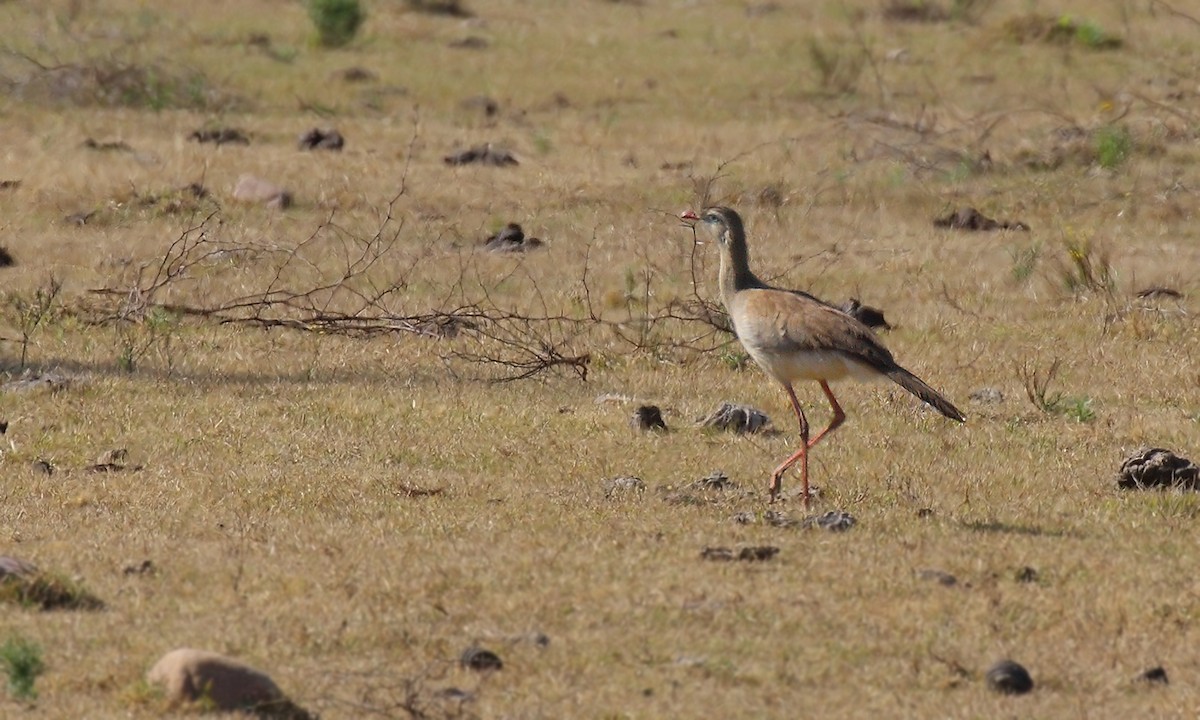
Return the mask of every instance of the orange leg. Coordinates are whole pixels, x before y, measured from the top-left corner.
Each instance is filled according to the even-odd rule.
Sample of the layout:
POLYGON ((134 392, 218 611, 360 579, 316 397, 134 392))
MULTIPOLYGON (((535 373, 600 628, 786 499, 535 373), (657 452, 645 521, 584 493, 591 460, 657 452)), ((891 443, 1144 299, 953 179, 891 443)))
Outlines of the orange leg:
POLYGON ((770 498, 773 503, 781 492, 783 474, 798 461, 801 463, 801 477, 805 509, 809 507, 811 502, 808 473, 808 451, 827 435, 841 425, 847 417, 840 406, 826 381, 821 380, 820 384, 831 405, 833 416, 828 426, 809 441, 809 424, 790 384, 784 383, 785 390, 800 423, 801 445, 799 449, 780 464, 773 472, 770 490, 770 498))

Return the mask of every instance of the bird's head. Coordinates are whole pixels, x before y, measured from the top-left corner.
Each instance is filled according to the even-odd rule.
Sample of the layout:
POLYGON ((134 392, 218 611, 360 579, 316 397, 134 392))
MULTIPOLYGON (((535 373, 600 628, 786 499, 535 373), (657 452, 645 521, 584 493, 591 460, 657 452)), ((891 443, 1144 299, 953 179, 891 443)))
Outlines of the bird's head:
POLYGON ((737 212, 727 207, 718 206, 705 209, 702 213, 698 214, 690 210, 684 211, 680 216, 683 223, 706 234, 722 246, 726 246, 735 241, 744 242, 744 231, 742 221, 737 212))

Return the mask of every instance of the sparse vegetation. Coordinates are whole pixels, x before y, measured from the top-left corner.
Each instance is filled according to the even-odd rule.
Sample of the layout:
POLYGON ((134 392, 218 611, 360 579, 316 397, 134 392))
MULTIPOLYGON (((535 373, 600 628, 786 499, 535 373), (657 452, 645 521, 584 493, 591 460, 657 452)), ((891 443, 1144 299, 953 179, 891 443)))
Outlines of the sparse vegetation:
MULTIPOLYGON (((1025 0, 994 0, 966 23, 951 0, 934 0, 951 18, 896 26, 878 0, 825 3, 487 0, 468 24, 404 1, 363 3, 371 17, 339 51, 317 50, 305 3, 0 2, 8 52, 0 54, 5 140, 0 179, 0 243, 16 261, 0 278, 0 523, 8 549, 56 570, 40 582, 0 587, 0 634, 38 642, 47 668, 33 712, 6 696, 4 710, 51 720, 174 715, 143 677, 168 647, 199 646, 235 655, 273 674, 289 697, 323 717, 777 717, 811 695, 829 717, 1069 717, 1088 707, 1120 717, 1173 717, 1200 704, 1200 685, 1186 679, 1198 642, 1192 549, 1200 545, 1193 492, 1115 490, 1115 468, 1133 447, 1163 445, 1196 460, 1200 380, 1200 224, 1195 223, 1195 26, 1152 2, 1037 6, 1055 23, 1069 11, 1138 46, 1097 52, 1079 40, 1007 42, 1004 23, 1031 10, 1025 0), (908 394, 885 385, 835 384, 847 421, 814 455, 815 514, 843 510, 859 520, 844 534, 805 528, 799 502, 766 503, 768 475, 800 433, 788 401, 740 350, 716 291, 717 252, 679 224, 680 210, 728 203, 745 217, 755 266, 770 281, 840 305, 852 297, 883 311, 894 328, 879 334, 897 358, 968 414, 965 427, 940 422, 908 394), (1027 666, 1037 689, 1016 701, 987 692, 984 671, 1003 655, 1027 666), (775 422, 748 436, 706 431, 697 422, 725 404, 759 409, 775 422), (244 173, 287 188, 296 201, 284 211, 232 198, 244 173), (966 206, 1031 229, 935 228, 932 221, 966 206), (12 297, 33 305, 52 276, 61 288, 24 346, 12 297), (483 240, 512 222, 546 243, 534 252, 491 253, 483 240), (517 166, 447 165, 444 157, 490 143, 519 157, 517 166), (347 140, 343 153, 299 151, 298 136, 311 127, 335 127, 347 140), (702 561, 703 548, 779 547, 768 563, 702 561), (1108 127, 1126 129, 1132 146, 1105 171, 1098 139, 1108 127), (493 649, 505 666, 485 677, 459 663, 469 646, 493 649), (629 422, 639 405, 658 406, 670 432, 639 433, 629 422), (1173 674, 1169 688, 1134 685, 1133 676, 1153 663, 1173 674), (240 128, 248 143, 195 142, 195 131, 240 128), (101 452, 126 447, 136 463, 99 465, 101 452), (926 567, 958 578, 953 588, 919 578, 926 567), (461 103, 486 94, 496 113, 461 103), (696 490, 721 470, 728 486, 696 490)), ((807 382, 796 393, 815 434, 830 420, 825 394, 807 382)))
POLYGON ((16 327, 20 335, 18 342, 20 347, 19 368, 25 369, 28 359, 28 351, 35 334, 46 324, 53 321, 54 317, 59 310, 58 303, 63 284, 51 274, 46 282, 33 290, 29 295, 19 292, 8 292, 4 299, 5 314, 12 325, 16 327))
POLYGON ((1099 248, 1092 238, 1082 236, 1068 229, 1064 234, 1063 243, 1063 257, 1059 258, 1056 265, 1056 269, 1062 288, 1075 295, 1090 293, 1112 294, 1116 288, 1116 278, 1108 254, 1103 248, 1099 248))

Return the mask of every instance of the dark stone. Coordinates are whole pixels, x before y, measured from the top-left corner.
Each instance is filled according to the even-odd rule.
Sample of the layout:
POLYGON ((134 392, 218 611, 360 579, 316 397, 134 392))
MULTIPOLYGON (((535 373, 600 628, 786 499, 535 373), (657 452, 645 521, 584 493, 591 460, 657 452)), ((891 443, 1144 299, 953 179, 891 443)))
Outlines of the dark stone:
POLYGON ((1017 582, 1024 583, 1033 583, 1038 581, 1040 577, 1038 572, 1034 567, 1026 566, 1017 570, 1014 577, 1017 582))
POLYGON ((298 149, 307 150, 323 149, 334 151, 341 151, 345 143, 344 137, 336 130, 331 128, 326 129, 312 128, 298 138, 298 149))
POLYGON ((444 162, 451 165, 480 164, 499 167, 508 166, 514 166, 520 164, 509 151, 493 148, 492 143, 485 143, 444 157, 444 162))
POLYGON ((526 237, 521 226, 516 223, 508 223, 505 227, 495 234, 485 239, 483 246, 487 251, 500 253, 523 252, 542 247, 544 243, 541 239, 534 237, 526 237))
POLYGON ((218 145, 228 144, 249 145, 251 140, 241 129, 227 128, 210 128, 197 130, 191 133, 188 139, 200 143, 212 143, 218 145))
POLYGON ((1119 470, 1117 485, 1122 489, 1141 489, 1163 487, 1177 487, 1194 490, 1200 489, 1200 468, 1190 461, 1168 450, 1160 448, 1141 448, 1129 456, 1122 464, 1119 470))
POLYGON ((1018 663, 1006 659, 996 663, 986 672, 986 681, 989 688, 999 693, 1016 695, 1030 692, 1034 688, 1034 683, 1028 671, 1018 663))
POLYGON ((503 669, 503 664, 499 656, 489 650, 475 646, 471 646, 464 651, 460 657, 460 661, 463 667, 476 671, 493 671, 503 669))
POLYGON ((668 429, 663 418, 659 407, 652 405, 642 405, 637 408, 630 420, 630 424, 637 429, 646 431, 655 430, 667 431, 668 429))
POLYGON ((134 150, 130 145, 122 141, 99 142, 89 137, 82 144, 83 148, 101 152, 133 152, 134 150))
POLYGON ((770 560, 779 553, 779 548, 772 546, 746 546, 737 551, 724 547, 705 547, 700 553, 701 559, 717 561, 743 561, 754 562, 770 560))

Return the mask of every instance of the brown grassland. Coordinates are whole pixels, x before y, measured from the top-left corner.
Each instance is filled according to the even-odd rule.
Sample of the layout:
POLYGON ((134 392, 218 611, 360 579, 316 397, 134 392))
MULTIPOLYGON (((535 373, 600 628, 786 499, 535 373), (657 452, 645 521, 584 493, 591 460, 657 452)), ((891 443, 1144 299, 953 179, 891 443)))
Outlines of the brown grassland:
MULTIPOLYGON (((1114 472, 1129 451, 1150 444, 1200 458, 1200 338, 1196 320, 1200 259, 1200 13, 1183 1, 913 3, 947 11, 937 22, 902 21, 883 0, 813 2, 468 0, 470 20, 416 11, 409 2, 375 0, 360 35, 344 49, 319 49, 302 2, 279 0, 144 3, 127 0, 0 2, 4 30, 1 175, 0 242, 18 263, 0 270, 0 380, 51 372, 72 379, 63 389, 1 390, 0 550, 76 581, 106 603, 103 610, 0 609, 0 640, 20 635, 43 648, 37 700, 0 699, 4 717, 156 717, 172 712, 142 678, 170 648, 190 645, 233 655, 269 672, 296 702, 326 717, 1194 717, 1200 710, 1200 496, 1191 491, 1119 492, 1114 472), (852 295, 884 309, 895 328, 881 336, 900 361, 964 409, 966 425, 947 422, 892 385, 837 385, 849 422, 813 455, 814 511, 847 510, 859 523, 844 534, 764 523, 769 470, 795 447, 796 427, 781 391, 704 322, 662 317, 674 301, 715 297, 716 249, 696 245, 676 216, 706 197, 742 212, 759 274, 838 303, 852 295), (290 288, 338 287, 315 298, 321 312, 351 311, 370 288, 394 287, 369 309, 404 317, 468 307, 529 318, 504 345, 465 326, 452 338, 397 330, 359 337, 328 329, 217 322, 178 311, 261 297, 273 279, 290 288), (120 298, 147 282, 174 242, 203 233, 211 253, 134 307, 120 298), (746 437, 700 430, 694 422, 725 400, 750 404, 772 415, 776 433, 746 437), (567 365, 504 383, 512 351, 544 348, 590 359, 585 381, 567 365), (286 185, 296 200, 286 211, 233 202, 232 189, 243 172, 286 185), (985 233, 933 228, 932 219, 966 204, 1033 229, 985 233), (1038 687, 1022 698, 989 692, 983 673, 1005 656, 1029 667, 1038 687), (523 255, 483 253, 479 241, 512 220, 547 246, 523 255), (513 150, 518 167, 448 166, 442 156, 485 141, 513 150), (777 545, 772 561, 719 563, 699 558, 705 546, 777 545), (343 153, 297 150, 295 137, 313 126, 336 126, 348 140, 343 153), (461 650, 475 643, 498 652, 506 666, 485 677, 457 666, 461 650), (642 435, 627 424, 638 400, 661 405, 671 433, 642 435), (63 286, 23 347, 21 312, 54 278, 63 286), (717 469, 738 487, 681 501, 673 493, 717 469), (1059 361, 1043 408, 1026 398, 1027 373, 1059 361), (241 127, 249 146, 190 142, 193 129, 241 127), (378 233, 385 241, 371 266, 342 280, 346 262, 378 233), (127 447, 133 471, 89 473, 97 454, 127 447), (640 476, 646 491, 607 493, 609 479, 640 476), (1163 665, 1170 685, 1136 683, 1138 672, 1163 665), (1183 299, 1137 299, 1148 286, 1174 287, 1183 299), (335 74, 355 65, 376 76, 353 84, 335 74), (482 94, 499 103, 493 116, 462 100, 482 94), (954 574, 953 587, 923 578, 925 568, 954 574), (970 400, 981 387, 1002 391, 999 403, 970 400), (209 189, 207 200, 177 194, 189 182, 209 189), (82 146, 86 138, 129 146, 105 152, 82 146), (148 559, 156 572, 123 572, 148 559), (471 35, 487 47, 453 47, 471 35)), ((815 384, 796 389, 818 428, 828 412, 815 384)), ((304 309, 261 308, 264 317, 298 319, 304 309)), ((803 518, 795 499, 776 509, 803 518)))

